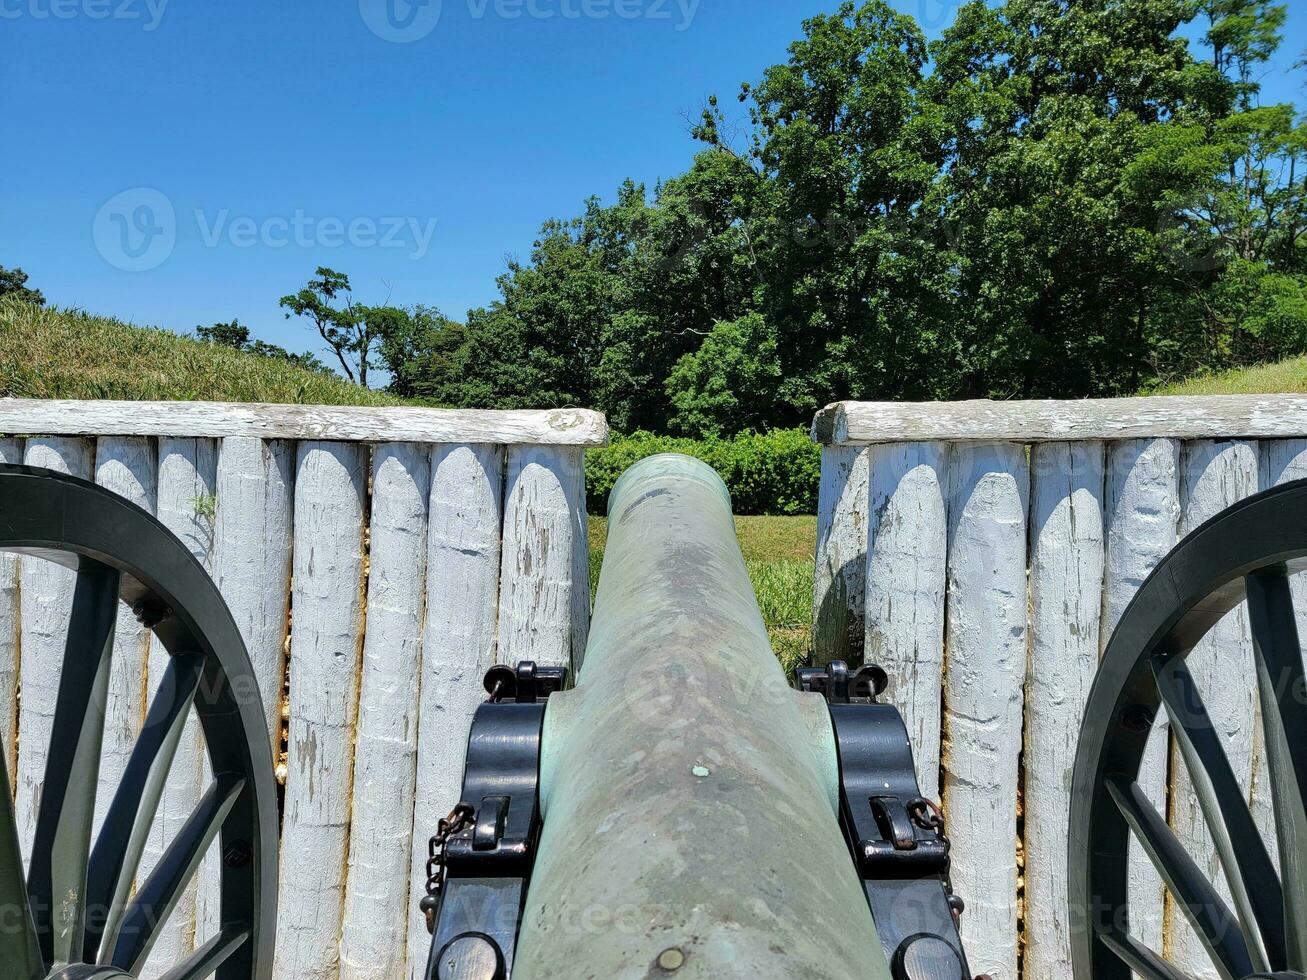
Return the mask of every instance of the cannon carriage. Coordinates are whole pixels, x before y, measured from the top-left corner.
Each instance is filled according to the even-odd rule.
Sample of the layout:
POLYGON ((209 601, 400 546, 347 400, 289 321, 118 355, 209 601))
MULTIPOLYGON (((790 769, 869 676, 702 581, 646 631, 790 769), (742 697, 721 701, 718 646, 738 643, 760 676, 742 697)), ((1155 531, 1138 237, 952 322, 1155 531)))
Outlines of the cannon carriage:
MULTIPOLYGON (((956 924, 967 899, 950 891, 948 827, 917 781, 906 730, 896 710, 880 701, 885 677, 872 666, 812 665, 788 682, 773 659, 732 531, 729 497, 710 469, 665 456, 641 463, 625 476, 610 500, 612 529, 589 641, 573 687, 549 668, 496 668, 472 727, 463 798, 433 845, 429 901, 432 977, 970 977, 956 924)), ((222 923, 219 935, 165 973, 166 977, 270 977, 275 914, 276 796, 259 699, 238 634, 204 571, 160 525, 111 494, 70 478, 12 466, 0 472, 1 546, 77 567, 78 580, 38 830, 26 870, 10 811, 0 817, 6 907, 24 912, 0 940, 4 976, 86 978, 139 976, 153 935, 214 836, 222 840, 222 923), (131 763, 96 842, 89 833, 108 637, 119 598, 126 599, 173 656, 131 763), (136 888, 142 828, 150 823, 182 719, 193 705, 204 727, 215 782, 172 851, 136 888)), ((1130 835, 1141 841, 1223 977, 1304 976, 1307 706, 1289 579, 1307 551, 1304 485, 1290 485, 1245 502, 1196 531, 1151 577, 1117 627, 1090 699, 1072 791, 1070 904, 1086 912, 1073 937, 1076 977, 1184 978, 1185 973, 1131 936, 1126 883, 1130 835), (1237 791, 1184 657, 1221 614, 1248 601, 1257 654, 1260 707, 1274 789, 1275 841, 1263 840, 1237 791), (1236 903, 1228 907, 1134 782, 1148 731, 1162 711, 1169 715, 1236 903)))

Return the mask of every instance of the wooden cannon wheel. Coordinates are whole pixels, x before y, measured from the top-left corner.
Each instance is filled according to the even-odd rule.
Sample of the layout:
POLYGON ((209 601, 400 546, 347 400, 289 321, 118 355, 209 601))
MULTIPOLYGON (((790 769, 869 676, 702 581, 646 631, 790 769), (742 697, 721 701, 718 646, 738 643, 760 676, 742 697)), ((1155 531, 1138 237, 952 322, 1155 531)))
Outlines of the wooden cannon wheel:
MULTIPOLYGON (((76 585, 30 862, 25 870, 11 795, 0 791, 0 904, 6 916, 0 935, 0 975, 7 980, 104 980, 139 976, 171 910, 216 838, 221 850, 220 922, 217 934, 177 964, 166 964, 165 980, 267 980, 271 975, 276 904, 277 818, 273 761, 255 678, 242 638, 215 585, 186 547, 157 520, 113 493, 81 480, 41 469, 0 465, 0 548, 47 559, 76 570, 76 585), (169 653, 168 669, 157 681, 145 722, 97 837, 92 834, 113 636, 122 599, 169 653), (213 781, 149 875, 141 875, 141 857, 184 727, 193 708, 202 726, 213 781)), ((4 753, 0 750, 0 778, 9 786, 4 753)))
POLYGON ((1307 690, 1290 578, 1307 565, 1307 482, 1286 485, 1237 504, 1188 536, 1148 578, 1114 631, 1089 698, 1073 778, 1071 806, 1069 896, 1073 922, 1072 953, 1076 980, 1129 980, 1133 973, 1151 980, 1186 980, 1190 975, 1130 933, 1127 844, 1133 835, 1160 874, 1173 902, 1195 930, 1216 974, 1227 980, 1261 977, 1300 978, 1307 974, 1307 690), (1264 835, 1259 831, 1186 660, 1191 650, 1227 612, 1247 601, 1256 663, 1256 680, 1273 801, 1274 828, 1264 835), (1157 712, 1165 711, 1234 901, 1231 908, 1136 782, 1157 712))

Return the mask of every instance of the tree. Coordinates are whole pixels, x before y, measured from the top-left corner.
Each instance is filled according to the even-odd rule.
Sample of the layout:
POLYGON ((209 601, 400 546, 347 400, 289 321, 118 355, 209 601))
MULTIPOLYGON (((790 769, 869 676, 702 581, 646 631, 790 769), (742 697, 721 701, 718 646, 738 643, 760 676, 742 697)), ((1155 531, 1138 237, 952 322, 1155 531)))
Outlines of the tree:
POLYGON ((29 277, 20 267, 10 270, 0 265, 0 297, 12 297, 19 301, 43 307, 46 301, 41 292, 26 286, 29 277))
POLYGON ((578 216, 546 222, 528 258, 509 261, 495 302, 469 313, 465 328, 420 331, 405 358, 404 389, 459 406, 513 407, 585 405, 605 410, 616 428, 715 433, 804 424, 823 403, 844 398, 1068 397, 1133 393, 1161 378, 1307 351, 1307 212, 1307 134, 1293 106, 1261 106, 1256 79, 1281 41, 1285 6, 1266 0, 971 0, 939 39, 928 44, 916 22, 883 0, 865 0, 807 20, 784 59, 741 88, 738 111, 712 97, 692 133, 701 148, 686 172, 649 189, 627 180, 610 203, 589 199, 578 216))
POLYGON ((715 437, 767 426, 783 379, 775 336, 759 313, 751 313, 737 321, 718 323, 696 352, 684 356, 677 362, 666 382, 667 391, 676 410, 672 426, 685 434, 701 437, 715 437))
POLYGON ((250 330, 235 319, 227 323, 216 323, 209 327, 197 326, 196 333, 200 340, 263 357, 286 361, 299 367, 318 373, 332 373, 330 369, 311 353, 293 353, 282 347, 256 339, 251 339, 250 330))
POLYGON ((196 326, 196 333, 199 339, 239 350, 245 349, 250 341, 250 332, 249 328, 239 324, 238 320, 234 320, 228 323, 216 323, 211 326, 196 326))
POLYGON ((368 386, 369 370, 380 365, 375 359, 386 334, 396 323, 395 308, 387 306, 372 307, 354 303, 348 276, 325 267, 318 267, 306 286, 294 294, 282 297, 278 304, 289 311, 285 315, 287 319, 294 315, 308 318, 335 355, 347 378, 364 387, 368 386))
POLYGON ((398 396, 437 405, 448 404, 458 376, 457 354, 464 341, 464 327, 446 317, 436 308, 419 305, 407 310, 394 310, 390 324, 384 334, 379 353, 380 360, 391 376, 390 391, 398 396))

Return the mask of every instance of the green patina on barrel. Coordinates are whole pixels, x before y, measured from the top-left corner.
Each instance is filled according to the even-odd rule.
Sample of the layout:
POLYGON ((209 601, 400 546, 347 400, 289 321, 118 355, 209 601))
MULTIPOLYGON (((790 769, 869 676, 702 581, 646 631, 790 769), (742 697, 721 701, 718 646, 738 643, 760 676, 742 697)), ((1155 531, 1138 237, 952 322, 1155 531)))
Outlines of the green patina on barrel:
POLYGON ((613 980, 617 978, 884 978, 889 975, 859 878, 837 823, 838 763, 828 712, 820 697, 793 692, 772 652, 737 542, 727 490, 710 467, 684 456, 658 456, 641 461, 621 478, 610 497, 608 543, 584 665, 575 690, 552 697, 546 715, 541 776, 545 822, 514 970, 515 980, 613 980))

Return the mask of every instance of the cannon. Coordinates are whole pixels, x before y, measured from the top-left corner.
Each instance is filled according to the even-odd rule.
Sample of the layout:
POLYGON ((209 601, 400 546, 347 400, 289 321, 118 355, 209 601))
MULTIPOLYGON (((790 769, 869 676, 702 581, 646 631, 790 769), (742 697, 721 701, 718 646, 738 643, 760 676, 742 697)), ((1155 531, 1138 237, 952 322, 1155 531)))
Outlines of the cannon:
MULTIPOLYGON (((525 663, 492 667, 468 737, 461 798, 431 841, 423 913, 432 933, 426 976, 435 980, 760 977, 967 980, 972 976, 959 932, 966 897, 953 894, 945 816, 918 783, 903 718, 884 700, 886 675, 873 665, 808 664, 786 678, 773 655, 735 536, 728 492, 711 468, 681 456, 659 456, 635 465, 609 497, 609 538, 587 647, 574 681, 562 667, 525 663)), ((141 976, 162 923, 215 839, 221 855, 220 921, 213 937, 164 972, 165 980, 271 978, 276 902, 278 804, 270 747, 249 657, 217 590, 187 549, 154 519, 106 490, 44 470, 0 466, 0 548, 48 559, 76 571, 76 585, 36 827, 26 861, 10 794, 0 792, 0 978, 106 980, 141 976), (97 835, 93 817, 113 628, 122 600, 171 654, 143 730, 97 835), (141 875, 143 849, 187 716, 203 727, 212 783, 151 874, 141 875)), ((1117 627, 1090 695, 1073 780, 1068 870, 1076 980, 1182 980, 1188 975, 1130 931, 1127 842, 1140 842, 1222 978, 1307 978, 1307 694, 1291 579, 1307 559, 1307 483, 1287 485, 1243 502, 1200 528, 1154 571, 1117 627), (1270 835, 1253 820, 1185 658, 1221 615, 1246 601, 1254 640, 1259 707, 1275 804, 1270 835), (1234 902, 1228 904, 1135 781, 1153 719, 1167 714, 1234 902)))

